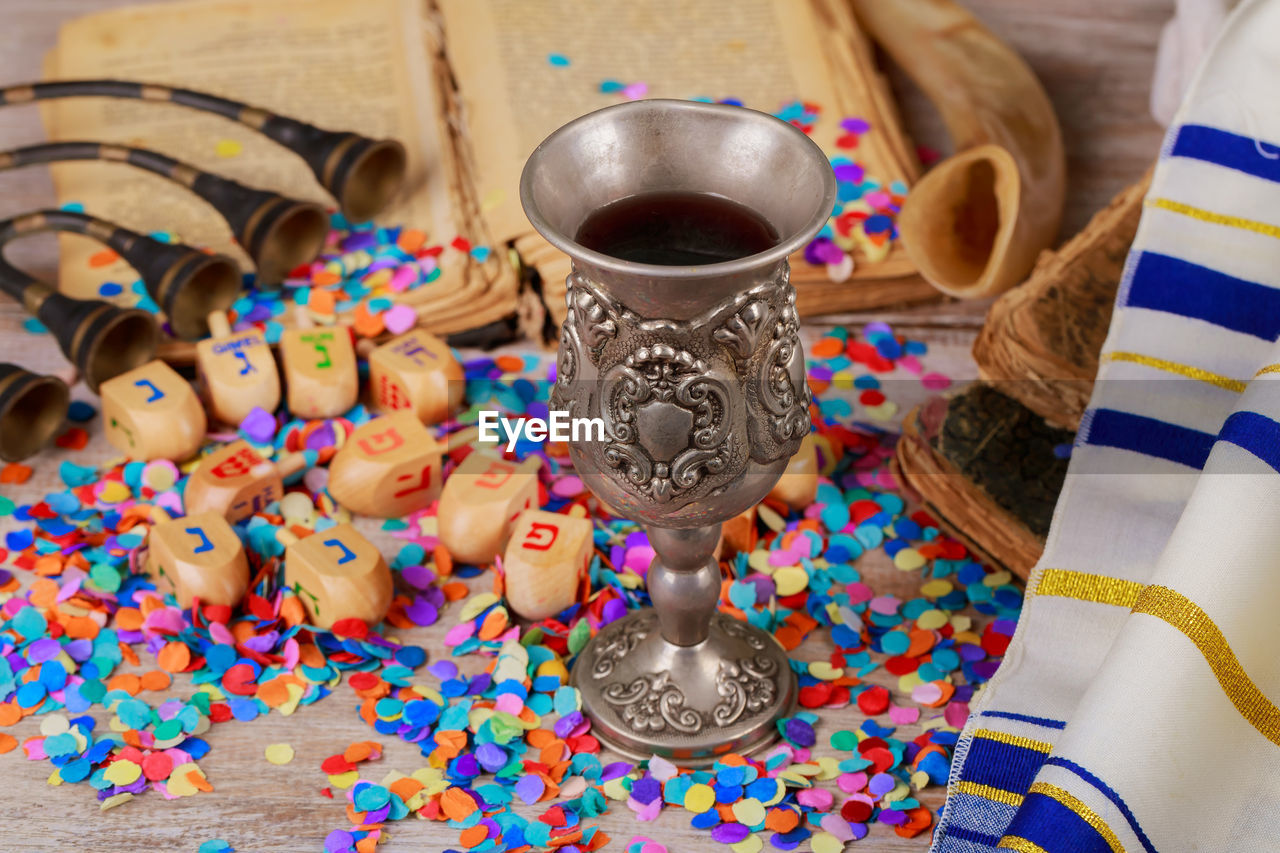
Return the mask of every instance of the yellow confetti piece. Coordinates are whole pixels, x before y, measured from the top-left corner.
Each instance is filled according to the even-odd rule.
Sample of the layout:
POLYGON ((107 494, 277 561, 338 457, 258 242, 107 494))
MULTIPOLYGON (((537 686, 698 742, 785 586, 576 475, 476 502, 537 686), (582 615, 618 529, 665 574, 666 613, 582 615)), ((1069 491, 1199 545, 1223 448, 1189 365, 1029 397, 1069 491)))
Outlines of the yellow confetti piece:
POLYGON ((1000 570, 987 575, 983 580, 983 584, 988 587, 994 588, 1011 583, 1012 579, 1012 574, 1007 570, 1000 570))
POLYGON ((938 630, 945 626, 948 622, 948 614, 943 611, 935 609, 931 609, 920 614, 917 620, 917 626, 922 629, 927 630, 938 630))
POLYGON ((954 587, 951 582, 944 579, 934 579, 923 584, 920 588, 920 593, 927 598, 939 598, 944 597, 952 592, 954 587))
POLYGON ((755 827, 763 823, 766 817, 766 809, 757 799, 746 798, 733 803, 732 808, 735 819, 740 823, 749 827, 755 827))
POLYGON ((64 715, 53 713, 41 720, 40 729, 41 734, 47 736, 51 736, 67 732, 70 728, 68 719, 64 715))
POLYGON ((844 842, 840 841, 836 836, 826 832, 817 832, 810 838, 810 846, 813 853, 841 853, 844 849, 844 842))
POLYGON ((344 790, 352 786, 359 779, 359 774, 357 770, 352 770, 344 773, 329 776, 328 778, 330 785, 344 790))
POLYGON ((100 502, 111 504, 118 503, 132 497, 132 493, 129 487, 123 483, 113 480, 106 483, 98 497, 100 502))
POLYGON ((243 146, 239 141, 228 139, 222 139, 217 142, 215 148, 215 152, 218 157, 227 158, 235 157, 241 154, 243 150, 243 146))
POLYGON ((820 781, 828 781, 837 778, 842 772, 840 768, 840 763, 835 758, 828 756, 824 756, 817 759, 821 772, 815 777, 820 781))
POLYGON ((188 774, 193 771, 199 772, 199 768, 193 763, 189 762, 178 766, 173 769, 166 783, 166 790, 172 796, 193 796, 199 791, 188 778, 188 774))
POLYGON ((708 811, 715 806, 715 792, 711 787, 705 784, 698 783, 691 786, 686 793, 683 806, 689 811, 700 814, 708 811))
POLYGON ((917 790, 922 790, 930 784, 931 780, 927 773, 921 771, 917 771, 911 775, 910 779, 912 786, 917 790))
POLYGON ((103 775, 106 780, 117 786, 127 786, 136 781, 142 775, 142 768, 134 762, 126 759, 122 759, 114 762, 106 768, 103 775))
POLYGON ((100 804, 100 811, 105 811, 130 801, 135 796, 131 793, 125 792, 104 799, 100 804))
POLYGON ((735 853, 759 853, 763 848, 763 841, 759 835, 752 834, 748 836, 741 841, 729 845, 730 849, 735 853))
POLYGON ((919 569, 926 564, 926 559, 920 552, 913 548, 903 548, 894 555, 893 560, 895 567, 903 571, 910 571, 919 569))
POLYGON ((483 593, 472 597, 464 603, 458 615, 458 622, 468 622, 499 601, 499 597, 493 593, 483 593))
POLYGON ((809 586, 809 576, 803 568, 796 566, 779 568, 775 571, 773 576, 778 596, 783 597, 799 593, 809 586))
POLYGON ((265 749, 265 756, 267 761, 274 765, 285 765, 291 762, 294 757, 294 749, 289 743, 277 743, 268 745, 265 749))
POLYGON ((809 674, 816 678, 825 681, 834 680, 843 676, 845 670, 836 668, 826 661, 818 661, 809 664, 809 674))

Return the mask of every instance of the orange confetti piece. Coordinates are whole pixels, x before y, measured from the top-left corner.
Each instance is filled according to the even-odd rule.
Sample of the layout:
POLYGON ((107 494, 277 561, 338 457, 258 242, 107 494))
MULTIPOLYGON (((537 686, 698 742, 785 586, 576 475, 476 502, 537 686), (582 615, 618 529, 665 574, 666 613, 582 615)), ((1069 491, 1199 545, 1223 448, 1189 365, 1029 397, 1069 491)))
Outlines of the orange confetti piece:
POLYGON ((766 828, 779 833, 788 833, 799 824, 799 816, 794 810, 783 808, 774 808, 767 813, 765 824, 766 828))
POLYGON ((517 356, 507 355, 499 355, 494 360, 496 366, 503 371, 507 373, 515 373, 522 372, 524 367, 524 363, 523 359, 517 356))
POLYGON ((107 685, 108 690, 122 690, 135 697, 141 689, 141 679, 137 675, 130 673, 120 673, 108 680, 107 685))
POLYGON ((459 841, 463 846, 469 849, 476 847, 487 839, 488 835, 488 827, 481 824, 477 824, 464 830, 460 833, 459 841))
POLYGON ((4 733, 0 733, 0 755, 11 751, 17 747, 18 743, 17 739, 11 735, 4 733))
MULTIPOLYGON (((311 280, 313 285, 320 287, 335 285, 341 282, 341 277, 336 273, 329 271, 321 271, 312 275, 311 280)), ((311 299, 314 299, 317 291, 312 290, 311 299)), ((315 310, 314 306, 309 301, 308 306, 315 310)))
POLYGON ((120 259, 119 255, 116 251, 109 249, 103 249, 90 256, 88 262, 89 268, 100 268, 111 264, 120 259))
POLYGON ((336 299, 333 292, 327 290, 313 289, 309 296, 307 307, 313 312, 326 315, 334 313, 336 303, 336 299))
POLYGON ((471 593, 465 583, 458 582, 450 582, 441 587, 447 601, 458 601, 467 597, 471 593))
POLYGON ((461 789, 456 787, 450 787, 443 792, 440 801, 442 810, 446 816, 453 820, 463 820, 477 809, 475 801, 461 789))
POLYGON ((21 720, 22 716, 21 710, 15 701, 0 703, 0 726, 10 726, 15 724, 21 720))
POLYGON ((190 648, 184 643, 173 641, 162 647, 157 657, 157 663, 159 667, 170 672, 182 672, 190 665, 190 648))
POLYGON ((397 244, 400 249, 407 253, 414 253, 424 245, 426 240, 426 235, 422 230, 406 228, 402 230, 397 240, 397 244))
POLYGON ((152 670, 143 674, 140 679, 140 684, 142 689, 152 691, 161 691, 167 689, 170 685, 172 681, 171 676, 167 673, 161 670, 152 670))
POLYGON ((27 482, 33 473, 33 469, 29 466, 16 463, 9 463, 0 469, 0 483, 6 483, 21 484, 27 482))

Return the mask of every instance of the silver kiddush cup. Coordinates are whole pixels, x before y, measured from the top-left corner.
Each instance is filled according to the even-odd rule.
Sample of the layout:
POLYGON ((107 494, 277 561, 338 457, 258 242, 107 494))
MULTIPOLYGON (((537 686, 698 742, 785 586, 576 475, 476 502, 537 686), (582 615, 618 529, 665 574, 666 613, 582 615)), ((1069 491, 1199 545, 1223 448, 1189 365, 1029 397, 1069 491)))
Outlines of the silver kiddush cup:
POLYGON ((739 107, 670 100, 641 100, 600 109, 558 128, 532 153, 521 176, 521 204, 534 228, 573 259, 551 408, 604 421, 604 441, 574 441, 569 448, 575 470, 596 496, 620 515, 645 525, 656 556, 646 577, 653 608, 633 612, 603 628, 580 654, 571 674, 598 739, 636 760, 656 754, 685 765, 708 764, 727 752, 750 753, 776 737, 776 720, 792 711, 797 683, 784 650, 768 632, 717 612, 722 577, 714 555, 722 523, 756 504, 771 490, 810 427, 808 388, 787 258, 815 235, 827 220, 835 200, 836 182, 825 154, 798 129, 770 115, 739 107), (584 219, 611 202, 643 193, 711 193, 745 206, 769 223, 780 238, 771 249, 737 259, 694 266, 666 266, 623 260, 590 249, 575 240, 584 219))

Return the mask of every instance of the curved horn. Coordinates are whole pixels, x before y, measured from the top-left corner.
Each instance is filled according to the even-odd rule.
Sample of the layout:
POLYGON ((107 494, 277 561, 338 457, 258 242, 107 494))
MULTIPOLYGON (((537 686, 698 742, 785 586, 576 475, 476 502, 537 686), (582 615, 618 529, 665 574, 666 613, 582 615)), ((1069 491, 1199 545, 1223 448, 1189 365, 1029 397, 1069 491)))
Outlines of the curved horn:
POLYGON ((993 296, 1023 281, 1039 253, 1056 241, 1065 193, 1065 161, 1060 128, 1048 97, 1027 65, 1012 49, 951 0, 851 0, 859 22, 920 87, 940 112, 958 153, 935 166, 911 188, 897 221, 905 249, 922 274, 942 291, 965 299, 993 296))
POLYGON ((362 222, 373 217, 393 200, 403 184, 407 166, 406 153, 401 143, 392 139, 373 139, 353 132, 331 131, 239 102, 194 90, 130 81, 101 79, 97 80, 58 81, 10 86, 0 90, 0 105, 12 104, 66 97, 101 96, 172 103, 219 115, 241 123, 263 134, 302 157, 320 183, 337 201, 345 216, 352 222, 362 222))
MULTIPOLYGON (((27 311, 38 318, 52 333, 64 355, 75 365, 89 388, 96 393, 101 383, 151 360, 157 347, 158 329, 153 314, 138 309, 117 307, 106 301, 74 299, 58 292, 8 263, 0 252, 0 289, 24 306, 27 311)), ((10 222, 14 228, 25 227, 34 230, 39 219, 32 218, 24 222, 20 218, 10 222)))
POLYGON ((212 205, 229 225, 235 238, 244 248, 255 264, 259 286, 266 288, 280 283, 295 267, 312 261, 323 247, 329 228, 328 216, 320 205, 286 197, 272 191, 256 189, 201 170, 160 153, 140 148, 92 142, 57 142, 32 145, 0 153, 0 168, 78 160, 100 160, 126 163, 160 175, 187 187, 212 205))
POLYGON ((174 335, 187 340, 196 340, 209 335, 207 317, 211 312, 227 310, 235 300, 241 288, 241 273, 234 260, 225 255, 208 253, 181 243, 169 244, 79 212, 51 209, 26 214, 0 223, 0 253, 9 241, 21 236, 44 231, 64 231, 87 235, 117 251, 139 274, 150 296, 164 312, 174 335))
POLYGON ((64 422, 67 413, 70 396, 66 384, 58 377, 38 375, 13 364, 0 363, 0 458, 10 462, 20 461, 34 454, 47 444, 64 422))

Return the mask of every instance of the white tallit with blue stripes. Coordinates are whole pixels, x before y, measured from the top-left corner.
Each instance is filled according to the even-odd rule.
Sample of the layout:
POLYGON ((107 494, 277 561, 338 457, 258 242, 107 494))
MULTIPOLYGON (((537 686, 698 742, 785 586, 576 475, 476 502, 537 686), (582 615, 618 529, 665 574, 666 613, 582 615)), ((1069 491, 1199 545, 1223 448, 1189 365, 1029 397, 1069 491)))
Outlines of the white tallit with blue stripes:
POLYGON ((1032 853, 1262 853, 1280 848, 1280 525, 1280 92, 1280 0, 1250 0, 1230 18, 1168 133, 1118 297, 1095 389, 1080 432, 1044 554, 1031 576, 1024 613, 1004 663, 979 700, 958 744, 946 804, 934 837, 933 853, 984 853, 998 849, 1032 853))

